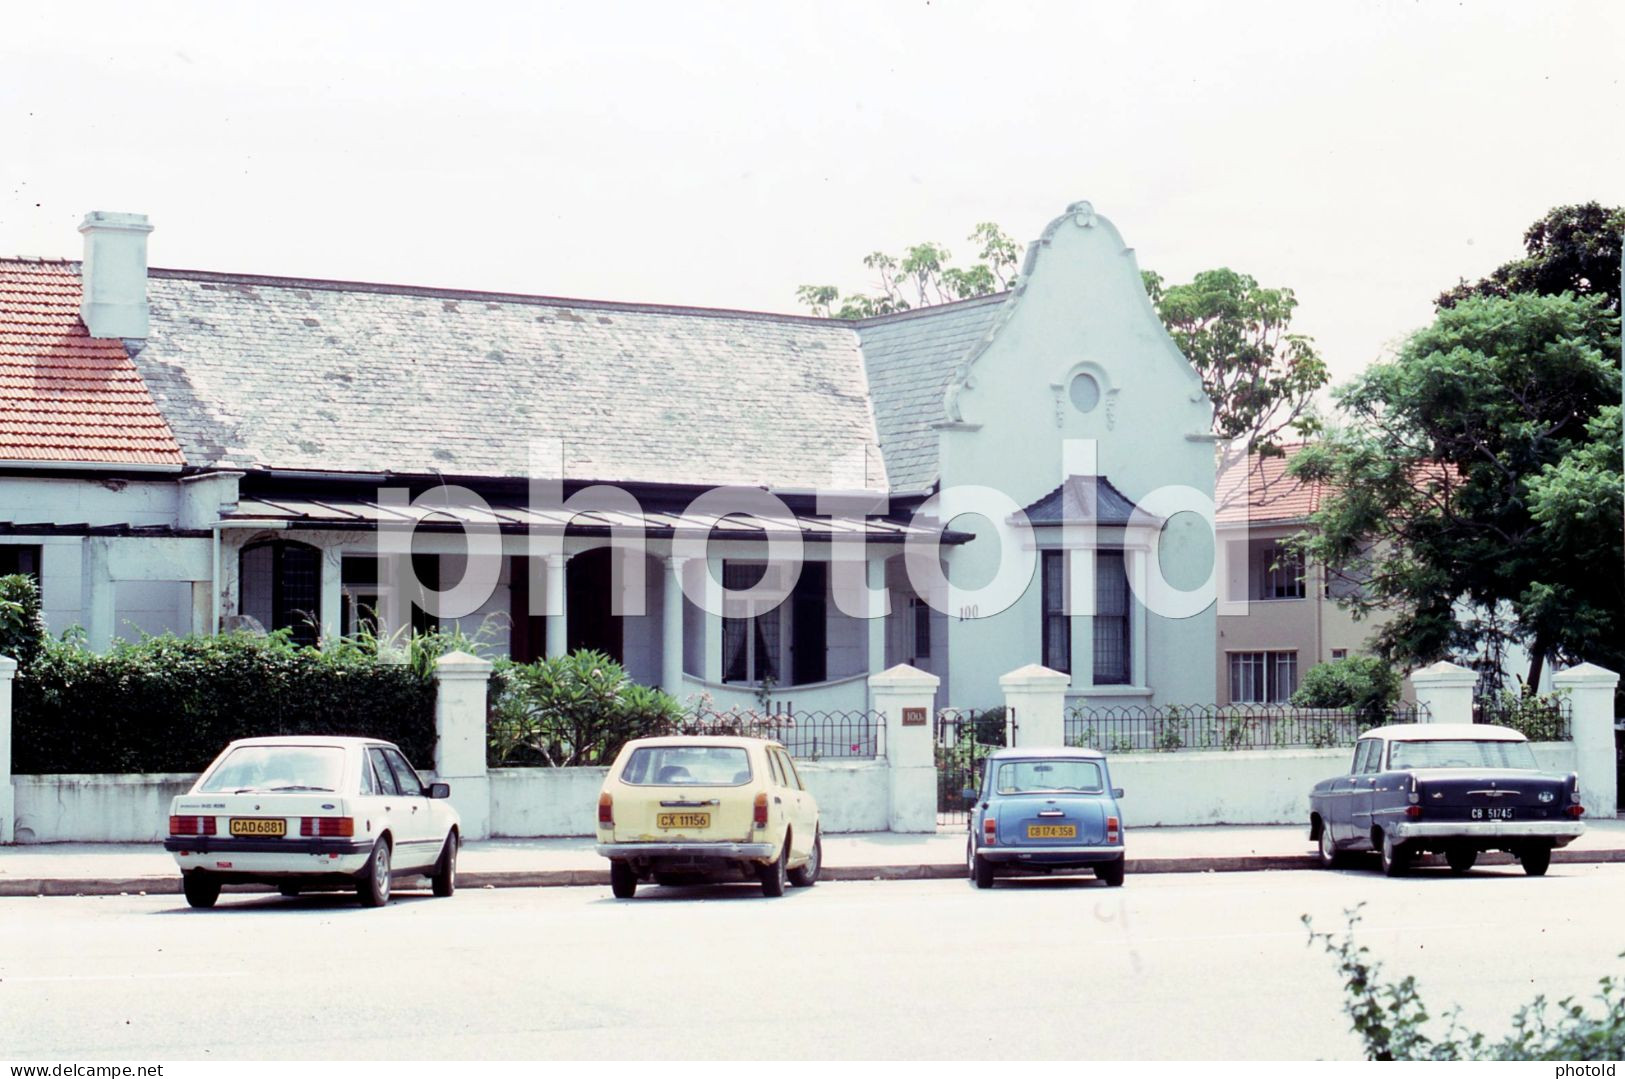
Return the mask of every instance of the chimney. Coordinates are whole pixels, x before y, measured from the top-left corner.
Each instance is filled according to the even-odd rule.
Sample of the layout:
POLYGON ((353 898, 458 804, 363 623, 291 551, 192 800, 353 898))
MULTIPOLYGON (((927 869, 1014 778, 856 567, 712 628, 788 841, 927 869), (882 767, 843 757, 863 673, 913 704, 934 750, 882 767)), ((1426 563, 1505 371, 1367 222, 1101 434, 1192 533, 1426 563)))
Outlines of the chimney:
POLYGON ((78 228, 84 238, 84 254, 81 275, 82 286, 81 315, 93 338, 145 339, 148 335, 147 271, 147 234, 153 230, 144 214, 92 211, 78 228))

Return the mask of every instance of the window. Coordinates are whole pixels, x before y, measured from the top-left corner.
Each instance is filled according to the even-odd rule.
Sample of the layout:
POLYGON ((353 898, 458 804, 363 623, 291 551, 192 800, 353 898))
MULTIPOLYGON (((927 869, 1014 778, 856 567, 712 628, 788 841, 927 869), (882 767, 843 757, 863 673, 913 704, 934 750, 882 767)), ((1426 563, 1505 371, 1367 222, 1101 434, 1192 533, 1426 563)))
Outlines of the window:
POLYGON ((1296 651, 1275 652, 1231 653, 1229 659, 1231 700, 1238 703, 1285 703, 1296 688, 1296 651))
POLYGON ((1347 649, 1337 648, 1331 649, 1331 660, 1336 661, 1346 659, 1348 654, 1347 649))
POLYGON ((394 772, 397 787, 402 795, 421 796, 425 793, 420 778, 401 753, 393 749, 383 751, 394 772))
POLYGON ((1352 774, 1361 774, 1374 770, 1374 766, 1380 753, 1379 744, 1375 739, 1363 739, 1358 743, 1351 770, 1352 774))
POLYGON ((1397 741, 1393 743, 1390 767, 1396 770, 1406 768, 1454 768, 1491 769, 1502 768, 1536 770, 1539 766, 1531 746, 1525 741, 1496 740, 1433 740, 1429 741, 1397 741))
POLYGON ((0 576, 22 574, 33 576, 38 583, 40 576, 40 568, 43 548, 39 545, 0 545, 0 576))
POLYGON ((923 598, 915 597, 910 600, 911 607, 914 645, 913 654, 915 659, 929 659, 931 654, 930 607, 923 598))
POLYGON ((262 746, 242 746, 232 751, 199 789, 200 794, 245 790, 266 791, 299 789, 325 791, 337 791, 344 767, 344 750, 334 747, 310 746, 262 746))
POLYGON ((623 783, 641 785, 733 786, 748 783, 752 774, 748 755, 744 748, 733 747, 672 745, 644 747, 633 750, 620 777, 623 783))
POLYGON ((1301 551, 1279 544, 1269 544, 1262 548, 1263 589, 1260 599, 1301 599, 1305 597, 1304 573, 1304 559, 1301 551))
MULTIPOLYGON (((761 683, 769 680, 780 682, 780 618, 781 607, 746 617, 724 617, 722 621, 723 651, 723 681, 761 683)), ((723 586, 730 590, 745 590, 755 585, 765 575, 766 567, 759 564, 725 562, 723 566, 723 586)))
POLYGON ((250 545, 241 551, 239 573, 241 614, 255 618, 268 631, 288 629, 295 643, 314 646, 318 641, 321 621, 320 601, 321 551, 310 545, 289 541, 273 541, 250 545))
POLYGON ((1132 669, 1130 642, 1130 598, 1124 553, 1120 551, 1101 551, 1096 553, 1096 612, 1093 619, 1094 655, 1094 685, 1126 685, 1131 683, 1132 669))
POLYGON ((1082 792, 1101 792, 1103 787, 1099 765, 1093 761, 1079 760, 1056 760, 1052 761, 1029 761, 1001 764, 998 768, 996 787, 1000 795, 1032 793, 1051 793, 1059 791, 1082 792))
POLYGON ((1070 674, 1071 660, 1070 628, 1064 604, 1066 579, 1064 551, 1042 551, 1041 557, 1042 628, 1041 635, 1041 663, 1048 669, 1070 674))
POLYGON ((386 795, 397 795, 401 793, 382 748, 374 747, 369 747, 368 754, 376 777, 378 794, 386 795))

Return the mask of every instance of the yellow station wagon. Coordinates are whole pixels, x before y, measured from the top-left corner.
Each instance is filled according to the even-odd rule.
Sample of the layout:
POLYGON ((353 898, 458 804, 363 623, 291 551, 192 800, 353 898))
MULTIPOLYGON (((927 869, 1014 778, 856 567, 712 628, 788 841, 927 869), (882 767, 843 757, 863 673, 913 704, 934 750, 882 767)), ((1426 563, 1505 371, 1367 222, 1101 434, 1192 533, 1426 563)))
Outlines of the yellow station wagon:
POLYGON ((788 752, 777 742, 758 738, 719 736, 673 736, 634 740, 621 750, 604 783, 598 803, 597 852, 610 860, 612 892, 617 898, 631 898, 642 879, 675 886, 705 879, 758 879, 766 896, 781 896, 788 885, 811 886, 818 878, 822 859, 817 803, 805 787, 788 752))

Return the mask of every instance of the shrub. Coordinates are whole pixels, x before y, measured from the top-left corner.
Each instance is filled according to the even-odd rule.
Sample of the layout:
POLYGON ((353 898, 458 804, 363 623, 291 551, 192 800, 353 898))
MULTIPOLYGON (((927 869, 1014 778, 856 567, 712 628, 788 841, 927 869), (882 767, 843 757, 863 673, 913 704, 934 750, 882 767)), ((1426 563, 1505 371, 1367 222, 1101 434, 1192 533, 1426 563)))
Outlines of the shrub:
POLYGON ((47 637, 41 613, 40 593, 35 578, 25 574, 0 576, 0 654, 16 660, 20 669, 29 667, 38 656, 47 637))
POLYGON ((1602 1005, 1601 1015, 1593 1015, 1569 996, 1552 1005, 1542 994, 1514 1013, 1511 1032, 1496 1042, 1460 1026, 1458 1012, 1447 1013, 1444 1031, 1435 1035, 1426 1030, 1430 1017, 1413 975, 1396 982, 1383 982, 1381 964, 1371 958, 1367 946, 1354 946, 1353 932, 1360 919, 1360 906, 1347 912, 1347 930, 1340 941, 1328 933, 1315 932, 1308 914, 1302 919, 1309 932, 1311 947, 1318 942, 1338 960, 1338 969, 1345 979, 1344 1009, 1370 1060, 1538 1060, 1597 1061, 1618 1060, 1625 1052, 1625 993, 1612 977, 1601 977, 1596 998, 1602 1005))
POLYGON ((1570 737, 1566 703, 1567 689, 1544 695, 1502 689, 1499 694, 1481 698, 1476 702, 1482 722, 1505 726, 1518 731, 1532 741, 1555 741, 1566 740, 1570 737))
POLYGON ((983 745, 1002 747, 1006 745, 1007 729, 1007 708, 1001 705, 986 709, 977 715, 973 726, 975 741, 983 745))
POLYGON ((609 764, 629 740, 667 732, 681 725, 684 713, 676 699, 661 691, 632 683, 621 666, 604 653, 586 650, 524 664, 499 660, 494 671, 490 729, 490 757, 497 764, 541 764, 556 767, 609 764))
POLYGON ((1377 716, 1392 709, 1399 698, 1402 680, 1400 674, 1377 657, 1351 656, 1343 659, 1317 664, 1307 671, 1299 688, 1291 697, 1291 704, 1297 707, 1351 709, 1370 716, 1377 716))
POLYGON ((20 774, 201 771, 229 741, 242 737, 291 734, 363 735, 394 741, 420 768, 433 764, 435 684, 405 664, 386 662, 348 648, 326 653, 292 644, 285 631, 266 638, 241 634, 178 637, 169 635, 118 644, 107 654, 92 653, 76 640, 48 641, 32 665, 20 672, 14 688, 14 771, 20 774))

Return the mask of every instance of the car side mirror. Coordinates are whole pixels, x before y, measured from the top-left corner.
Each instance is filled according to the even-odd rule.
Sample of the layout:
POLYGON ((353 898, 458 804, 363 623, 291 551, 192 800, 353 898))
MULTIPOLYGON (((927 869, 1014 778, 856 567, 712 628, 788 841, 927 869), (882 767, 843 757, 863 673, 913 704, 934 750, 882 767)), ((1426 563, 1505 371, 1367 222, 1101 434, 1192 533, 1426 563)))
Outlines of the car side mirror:
POLYGON ((967 787, 962 789, 961 794, 962 798, 967 806, 973 805, 977 799, 978 793, 975 788, 967 787))
POLYGON ((431 799, 449 799, 451 791, 449 784, 444 782, 435 782, 430 784, 428 790, 427 797, 431 799))
POLYGON ((1114 799, 1122 799, 1124 796, 1124 792, 1123 788, 1118 788, 1114 787, 1111 792, 1114 799))

